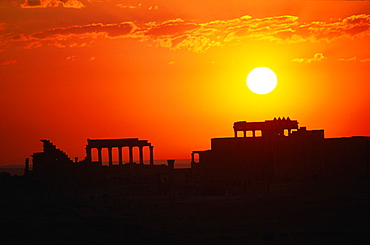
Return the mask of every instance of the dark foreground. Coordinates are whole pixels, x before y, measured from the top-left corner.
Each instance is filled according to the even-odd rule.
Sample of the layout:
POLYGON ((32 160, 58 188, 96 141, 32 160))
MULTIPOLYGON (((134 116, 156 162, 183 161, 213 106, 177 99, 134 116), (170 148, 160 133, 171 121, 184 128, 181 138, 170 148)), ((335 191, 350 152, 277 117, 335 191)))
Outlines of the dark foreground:
POLYGON ((357 181, 336 183, 330 182, 292 183, 271 184, 269 191, 252 191, 242 196, 223 197, 177 196, 171 199, 167 196, 151 197, 117 197, 105 195, 88 200, 62 197, 53 193, 46 193, 24 183, 19 176, 18 180, 2 181, 0 188, 0 244, 201 244, 370 244, 370 197, 368 181, 357 181))

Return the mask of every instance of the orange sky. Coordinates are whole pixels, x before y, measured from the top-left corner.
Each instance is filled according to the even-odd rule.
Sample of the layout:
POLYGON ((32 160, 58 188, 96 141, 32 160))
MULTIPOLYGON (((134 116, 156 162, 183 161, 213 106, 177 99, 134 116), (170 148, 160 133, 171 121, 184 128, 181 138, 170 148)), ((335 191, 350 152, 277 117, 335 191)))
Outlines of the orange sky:
POLYGON ((236 0, 231 1, 199 0, 180 1, 166 0, 136 1, 108 0, 16 0, 0 2, 0 165, 22 164, 32 153, 42 151, 41 139, 49 139, 72 157, 83 158, 87 138, 117 138, 136 137, 149 140, 155 145, 155 159, 189 158, 191 151, 209 149, 210 138, 233 136, 232 123, 239 120, 258 121, 286 116, 298 121, 309 129, 325 129, 325 137, 370 136, 370 1, 258 1, 236 0), (249 71, 258 66, 265 66, 274 70, 278 77, 278 86, 271 94, 255 95, 246 88, 245 79, 249 71))

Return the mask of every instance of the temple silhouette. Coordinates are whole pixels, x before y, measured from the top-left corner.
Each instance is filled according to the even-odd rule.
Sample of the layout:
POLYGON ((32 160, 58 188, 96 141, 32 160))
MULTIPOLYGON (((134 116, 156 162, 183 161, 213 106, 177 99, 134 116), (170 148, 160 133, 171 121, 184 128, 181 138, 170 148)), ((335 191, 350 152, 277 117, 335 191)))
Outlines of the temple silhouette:
POLYGON ((104 186, 120 195, 152 194, 164 195, 171 194, 175 185, 176 192, 182 194, 215 195, 222 195, 226 193, 243 194, 251 183, 264 182, 338 180, 355 180, 368 178, 369 174, 370 150, 370 137, 324 138, 324 130, 309 130, 305 127, 299 127, 297 120, 292 120, 288 117, 258 122, 237 121, 233 124, 234 137, 211 139, 211 150, 192 151, 191 168, 185 169, 175 169, 173 160, 168 161, 169 165, 154 165, 154 146, 146 140, 140 140, 136 138, 112 139, 88 139, 86 147, 86 157, 80 161, 76 158, 73 162, 65 153, 48 140, 43 140, 43 151, 32 155, 33 167, 31 171, 27 159, 25 169, 25 176, 39 183, 46 183, 51 188, 56 188, 62 190, 76 190, 80 187, 99 187, 104 186), (103 165, 103 149, 107 149, 108 155, 108 165, 103 165), (134 162, 134 148, 138 148, 139 162, 134 162), (113 149, 118 153, 118 164, 113 162, 113 149), (144 156, 145 150, 149 156, 149 163, 144 164, 144 156), (124 162, 123 155, 128 155, 128 161, 124 162))
POLYGON ((97 188, 104 186, 111 192, 115 192, 115 194, 132 195, 146 193, 157 194, 169 192, 164 189, 169 180, 169 173, 168 166, 164 165, 154 165, 153 146, 146 140, 140 140, 137 138, 126 138, 122 139, 88 139, 86 147, 86 156, 81 162, 76 158, 73 162, 66 153, 56 147, 53 143, 48 140, 43 139, 43 152, 36 153, 32 154, 33 170, 29 170, 28 160, 26 160, 25 175, 33 181, 39 184, 46 186, 50 189, 55 189, 61 192, 72 192, 87 188, 92 188, 91 195, 95 194, 97 188), (149 148, 149 164, 144 164, 144 148, 149 148), (113 149, 118 148, 118 164, 113 164, 113 149), (108 165, 103 164, 103 150, 107 148, 108 158, 108 165), (138 148, 139 154, 139 163, 134 162, 134 148, 138 148), (123 150, 128 156, 128 162, 123 163, 123 150), (97 155, 97 159, 93 161, 93 151, 97 155))
POLYGON ((103 139, 87 139, 84 159, 71 158, 48 139, 41 139, 43 149, 25 160, 24 176, 12 176, 6 172, 0 172, 0 227, 2 231, 1 244, 171 244, 356 244, 369 244, 369 189, 370 137, 324 138, 324 130, 309 130, 290 118, 276 118, 260 122, 237 121, 230 130, 230 137, 211 139, 210 149, 190 151, 189 168, 175 168, 176 160, 168 159, 166 165, 155 159, 154 145, 149 141, 137 138, 103 139))

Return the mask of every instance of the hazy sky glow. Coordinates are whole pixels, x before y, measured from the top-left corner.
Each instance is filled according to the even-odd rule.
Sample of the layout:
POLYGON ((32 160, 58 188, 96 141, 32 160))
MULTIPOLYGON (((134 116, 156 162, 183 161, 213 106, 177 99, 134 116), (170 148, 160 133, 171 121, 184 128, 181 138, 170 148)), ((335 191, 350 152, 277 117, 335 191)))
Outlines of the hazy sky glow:
POLYGON ((87 138, 113 138, 136 137, 149 140, 155 145, 155 159, 189 158, 192 150, 208 149, 210 138, 233 136, 232 123, 239 120, 256 121, 286 116, 299 121, 301 126, 306 126, 310 129, 325 129, 325 137, 337 137, 357 135, 370 136, 370 1, 259 1, 237 0, 232 1, 198 0, 181 1, 165 0, 138 1, 106 0, 15 0, 0 2, 0 122, 1 138, 0 165, 20 164, 34 152, 43 150, 39 139, 49 139, 71 156, 83 158, 87 138), (279 81, 275 90, 267 95, 256 95, 246 87, 245 78, 252 69, 259 66, 268 67, 276 73, 279 81))

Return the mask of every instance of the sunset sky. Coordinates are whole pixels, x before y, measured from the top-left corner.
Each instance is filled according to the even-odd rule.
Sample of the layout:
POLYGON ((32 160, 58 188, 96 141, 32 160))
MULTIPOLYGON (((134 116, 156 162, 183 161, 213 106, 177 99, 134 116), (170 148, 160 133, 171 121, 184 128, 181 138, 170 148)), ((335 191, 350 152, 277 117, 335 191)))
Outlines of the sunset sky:
POLYGON ((86 139, 135 137, 147 140, 154 145, 155 159, 190 158, 191 151, 210 149, 210 138, 233 136, 233 122, 242 120, 251 121, 262 121, 276 117, 290 117, 309 129, 325 129, 325 137, 370 136, 370 1, 307 1, 191 0, 185 1, 163 0, 138 1, 110 0, 0 0, 0 165, 21 164, 33 153, 42 151, 41 139, 49 139, 72 158, 85 156, 86 139), (276 72, 278 84, 275 90, 265 95, 254 94, 246 87, 245 78, 252 69, 259 66, 268 67, 276 72))

